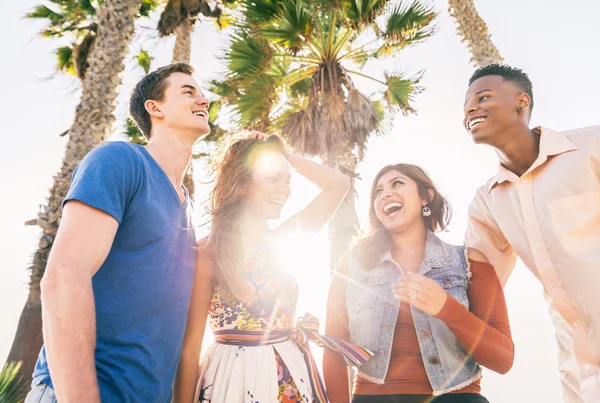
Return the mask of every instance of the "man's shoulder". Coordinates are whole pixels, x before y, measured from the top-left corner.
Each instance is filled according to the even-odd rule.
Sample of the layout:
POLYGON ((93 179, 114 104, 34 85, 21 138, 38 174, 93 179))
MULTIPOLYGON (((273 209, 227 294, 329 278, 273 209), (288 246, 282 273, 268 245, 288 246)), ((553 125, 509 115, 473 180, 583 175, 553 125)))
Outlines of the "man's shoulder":
POLYGON ((592 126, 581 128, 573 129, 560 132, 579 148, 584 148, 589 145, 600 144, 600 125, 596 126, 592 126))
POLYGON ((573 136, 577 137, 578 136, 593 136, 600 137, 600 125, 596 125, 594 126, 590 126, 562 131, 560 132, 569 137, 573 136))
POLYGON ((125 158, 130 159, 139 159, 140 154, 139 145, 133 144, 123 141, 112 141, 101 145, 92 150, 88 155, 95 158, 106 159, 121 159, 125 158))
POLYGON ((120 170, 127 169, 127 167, 134 167, 142 164, 143 156, 141 146, 121 141, 115 141, 103 144, 90 151, 81 162, 81 166, 93 165, 100 166, 103 168, 120 170))
POLYGON ((490 187, 496 183, 497 181, 496 175, 495 175, 486 180, 486 182, 479 186, 477 188, 474 194, 474 200, 479 199, 486 199, 486 198, 489 194, 490 187))

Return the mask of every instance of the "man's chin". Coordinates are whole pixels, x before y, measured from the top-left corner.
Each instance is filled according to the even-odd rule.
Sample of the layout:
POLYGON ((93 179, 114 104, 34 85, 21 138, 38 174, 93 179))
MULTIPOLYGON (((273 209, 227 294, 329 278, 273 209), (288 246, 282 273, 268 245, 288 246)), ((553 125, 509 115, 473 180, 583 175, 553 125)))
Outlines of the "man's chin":
POLYGON ((206 125, 208 126, 202 127, 198 127, 196 131, 195 129, 198 139, 201 139, 207 136, 210 132, 211 131, 210 126, 206 125))
POLYGON ((472 140, 475 144, 489 144, 489 140, 490 138, 489 133, 487 133, 483 131, 480 132, 470 133, 472 140))

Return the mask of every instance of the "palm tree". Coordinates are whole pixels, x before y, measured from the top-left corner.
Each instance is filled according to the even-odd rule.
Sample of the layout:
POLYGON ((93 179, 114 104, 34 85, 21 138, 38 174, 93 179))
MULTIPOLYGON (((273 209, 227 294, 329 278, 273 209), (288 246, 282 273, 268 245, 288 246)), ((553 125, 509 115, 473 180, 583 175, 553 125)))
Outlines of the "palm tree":
POLYGON ((467 47, 472 56, 471 62, 478 68, 491 64, 503 64, 503 59, 497 48, 493 43, 485 21, 480 17, 475 7, 473 0, 449 0, 449 12, 457 24, 457 30, 460 37, 467 47))
MULTIPOLYGON (((147 0, 104 0, 97 11, 87 10, 87 15, 93 15, 89 25, 95 25, 93 45, 85 58, 86 71, 82 75, 82 93, 73 124, 66 133, 69 137, 61 169, 55 177, 47 204, 39 214, 38 218, 28 224, 38 224, 43 230, 30 270, 29 296, 21 315, 13 344, 7 362, 23 361, 19 372, 28 380, 33 371, 39 350, 43 342, 42 337, 40 293, 40 283, 57 230, 61 215, 61 205, 67 191, 74 168, 89 151, 106 140, 110 133, 114 120, 113 112, 121 80, 120 75, 124 68, 124 59, 134 32, 134 20, 141 14, 147 15, 151 2, 147 0)), ((91 6, 90 1, 64 0, 52 0, 54 4, 61 7, 62 15, 49 17, 51 24, 44 33, 69 27, 68 23, 72 18, 67 12, 79 13, 84 11, 77 8, 75 4, 91 6)), ((74 64, 82 63, 75 58, 74 64)), ((43 6, 38 6, 37 11, 43 6)))
MULTIPOLYGON (((380 0, 239 0, 243 16, 231 36, 231 44, 225 54, 226 69, 224 81, 213 81, 211 91, 221 96, 220 102, 234 108, 237 124, 269 132, 282 132, 295 151, 305 155, 320 156, 325 164, 346 174, 355 180, 358 163, 362 160, 368 138, 374 133, 387 133, 391 125, 388 113, 399 111, 407 114, 415 112, 411 105, 414 97, 422 88, 418 85, 421 73, 409 78, 399 71, 380 71, 375 77, 362 68, 370 60, 394 58, 399 50, 422 41, 434 34, 434 10, 416 0, 410 3, 380 0), (369 97, 358 89, 353 80, 357 77, 372 84, 369 97)), ((352 190, 329 225, 330 259, 333 269, 341 255, 347 248, 358 225, 352 190)))

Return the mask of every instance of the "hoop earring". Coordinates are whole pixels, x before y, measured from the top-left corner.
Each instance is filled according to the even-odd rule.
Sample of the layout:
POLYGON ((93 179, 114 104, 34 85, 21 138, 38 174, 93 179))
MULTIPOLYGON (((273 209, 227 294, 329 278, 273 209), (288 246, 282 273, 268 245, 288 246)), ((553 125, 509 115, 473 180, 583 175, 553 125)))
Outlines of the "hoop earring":
POLYGON ((431 215, 431 211, 429 207, 427 206, 423 206, 422 211, 422 215, 425 217, 427 217, 431 215))

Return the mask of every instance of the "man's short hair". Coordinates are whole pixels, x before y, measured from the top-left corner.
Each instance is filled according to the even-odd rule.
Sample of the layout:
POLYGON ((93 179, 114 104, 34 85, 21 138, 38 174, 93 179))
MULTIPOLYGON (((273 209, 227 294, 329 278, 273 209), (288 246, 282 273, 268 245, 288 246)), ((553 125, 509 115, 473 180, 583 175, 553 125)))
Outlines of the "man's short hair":
POLYGON ((129 112, 132 118, 141 132, 149 139, 151 135, 151 121, 150 116, 144 105, 147 100, 163 101, 164 91, 166 87, 166 83, 169 76, 174 73, 182 73, 194 76, 194 71, 193 67, 185 63, 177 63, 164 66, 148 74, 138 82, 131 94, 129 112))
POLYGON ((469 86, 476 80, 483 77, 495 75, 500 76, 506 81, 510 82, 517 87, 523 92, 529 95, 530 99, 530 112, 533 108, 534 102, 533 95, 532 84, 527 74, 520 69, 506 65, 492 64, 480 68, 475 71, 469 81, 469 86))

